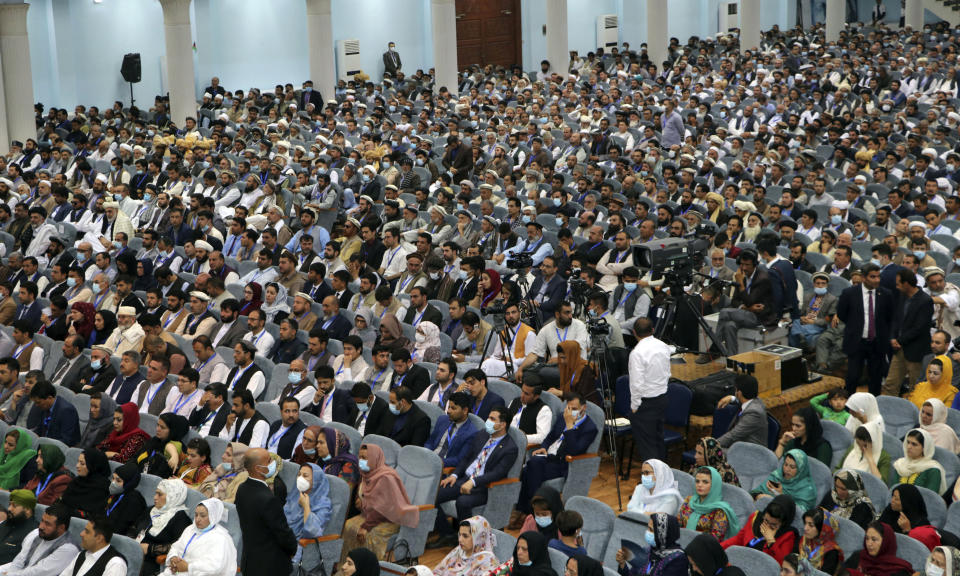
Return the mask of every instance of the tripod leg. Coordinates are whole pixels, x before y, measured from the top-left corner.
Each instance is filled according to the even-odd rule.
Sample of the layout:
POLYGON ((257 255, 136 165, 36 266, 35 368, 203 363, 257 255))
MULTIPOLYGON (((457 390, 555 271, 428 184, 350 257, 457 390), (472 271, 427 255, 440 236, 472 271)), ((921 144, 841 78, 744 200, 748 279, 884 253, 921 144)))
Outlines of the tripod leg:
POLYGON ((684 303, 697 320, 699 324, 704 331, 717 348, 722 356, 727 357, 727 352, 723 344, 716 335, 704 318, 700 310, 695 307, 685 295, 682 298, 684 303))

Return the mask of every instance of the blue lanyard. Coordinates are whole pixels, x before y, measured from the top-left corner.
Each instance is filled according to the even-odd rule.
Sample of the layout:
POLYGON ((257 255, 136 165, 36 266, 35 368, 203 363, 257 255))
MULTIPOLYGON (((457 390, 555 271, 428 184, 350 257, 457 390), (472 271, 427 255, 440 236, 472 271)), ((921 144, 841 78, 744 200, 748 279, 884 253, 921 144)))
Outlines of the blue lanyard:
POLYGON ((423 311, 414 319, 413 326, 417 326, 421 320, 426 311, 426 306, 423 311))
POLYGON ((327 329, 337 317, 337 315, 335 315, 332 317, 323 324, 323 329, 327 329))
POLYGON ((159 391, 162 387, 162 382, 154 391, 152 395, 148 393, 146 397, 146 401, 148 406, 154 399, 159 391))
POLYGON ((213 356, 211 356, 196 368, 197 372, 201 372, 204 367, 212 360, 213 356))
POLYGON ((386 264, 385 271, 391 265, 392 261, 401 248, 399 245, 390 255, 388 259, 387 266, 386 264))
POLYGON ((107 516, 109 516, 123 498, 125 494, 120 494, 116 501, 113 504, 113 505, 108 508, 107 512, 107 516))
POLYGON ((33 340, 31 340, 31 341, 17 348, 13 355, 13 359, 18 359, 22 352, 31 345, 33 344, 33 340))
MULTIPOLYGON (((177 402, 173 411, 174 413, 178 412, 180 408, 191 400, 196 394, 200 390, 195 390, 192 394, 185 399, 184 400, 182 392, 180 398, 177 402)), ((209 362, 209 359, 206 361, 209 362)))
POLYGON ((569 328, 569 325, 565 330, 562 337, 562 339, 560 335, 559 330, 556 326, 555 328, 556 334, 560 342, 564 342, 566 341, 569 328))
POLYGON ((281 427, 271 438, 269 442, 269 446, 273 447, 277 446, 279 442, 286 433, 290 428, 289 427, 285 428, 281 427))
POLYGON ((399 291, 403 291, 405 288, 415 276, 416 275, 409 275, 409 272, 406 280, 402 282, 400 286, 399 291))
POLYGON ((190 538, 184 548, 184 550, 182 556, 186 556, 186 553, 190 545, 196 536, 201 535, 202 535, 202 532, 195 532, 190 538))
POLYGON ((628 291, 626 295, 619 301, 616 308, 619 308, 625 301, 627 299, 636 291, 634 290, 630 290, 632 291, 628 291))
POLYGON ((628 251, 624 251, 619 253, 618 254, 615 263, 620 263, 621 259, 626 255, 628 251))
POLYGON ((174 315, 170 315, 167 319, 163 326, 164 330, 165 329, 175 320, 181 315, 184 309, 182 308, 174 315))
POLYGON ((49 483, 52 479, 54 473, 50 473, 46 478, 42 484, 39 484, 35 493, 38 496, 43 492, 49 483))
POLYGON ((379 380, 384 372, 385 372, 386 368, 385 369, 381 369, 377 374, 375 378, 373 379, 372 384, 376 384, 379 380))
POLYGON ((265 329, 261 331, 261 332, 253 342, 253 343, 255 347, 265 333, 266 332, 265 329))
POLYGON ((232 380, 229 388, 232 392, 235 386, 249 368, 255 364, 252 361, 251 364, 241 370, 239 370, 232 380))

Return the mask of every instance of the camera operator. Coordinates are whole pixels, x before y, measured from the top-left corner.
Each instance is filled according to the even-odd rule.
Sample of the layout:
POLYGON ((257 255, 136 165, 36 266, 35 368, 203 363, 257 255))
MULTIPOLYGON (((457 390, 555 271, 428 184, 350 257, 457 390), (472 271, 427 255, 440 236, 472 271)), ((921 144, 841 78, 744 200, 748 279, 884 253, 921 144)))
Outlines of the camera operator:
POLYGON ((540 265, 540 274, 533 282, 527 295, 532 304, 539 312, 542 322, 552 316, 564 299, 567 289, 567 283, 557 272, 556 259, 552 256, 546 256, 540 265))
MULTIPOLYGON (((524 361, 528 352, 534 348, 537 336, 536 332, 529 326, 521 322, 521 315, 518 302, 505 304, 504 317, 506 327, 504 335, 509 342, 510 355, 514 369, 518 368, 524 361)), ((501 339, 495 336, 487 359, 481 364, 481 369, 490 377, 500 378, 507 373, 507 367, 506 360, 501 339)))
POLYGON ((625 347, 621 323, 608 311, 608 296, 603 290, 594 290, 590 295, 587 309, 590 319, 603 319, 609 326, 609 334, 606 340, 608 349, 621 349, 625 347))
POLYGON ((553 253, 553 248, 550 243, 545 241, 543 237, 543 225, 535 221, 532 221, 526 224, 527 235, 527 239, 506 250, 504 253, 508 258, 514 254, 523 253, 529 254, 533 260, 533 266, 539 266, 545 258, 553 253))
POLYGON ((544 326, 537 335, 535 344, 522 363, 516 370, 515 379, 517 384, 528 382, 534 385, 543 386, 548 383, 555 382, 559 379, 559 373, 555 351, 560 343, 569 340, 575 340, 580 344, 581 356, 586 360, 589 343, 589 335, 585 324, 580 320, 573 318, 573 305, 569 302, 561 302, 554 315, 555 319, 544 326))
POLYGON ((778 317, 774 302, 772 286, 767 270, 759 266, 757 253, 751 250, 746 250, 740 254, 737 260, 739 268, 733 277, 736 284, 731 308, 727 308, 720 311, 718 322, 717 336, 723 343, 728 356, 733 356, 739 352, 737 331, 744 328, 756 328, 761 325, 772 326, 777 323, 778 317))
POLYGON ((619 231, 614 237, 615 246, 604 255, 597 264, 596 270, 603 275, 598 283, 604 291, 610 292, 620 284, 620 277, 625 269, 634 265, 630 236, 624 231, 619 231))

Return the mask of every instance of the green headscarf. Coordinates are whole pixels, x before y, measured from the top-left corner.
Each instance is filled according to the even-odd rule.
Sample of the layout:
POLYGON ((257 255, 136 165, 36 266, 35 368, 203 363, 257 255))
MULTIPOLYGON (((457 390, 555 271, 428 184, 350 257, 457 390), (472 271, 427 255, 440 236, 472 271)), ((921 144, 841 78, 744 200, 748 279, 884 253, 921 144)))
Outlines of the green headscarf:
POLYGON ((30 436, 26 431, 15 428, 10 431, 18 431, 18 437, 16 445, 13 451, 8 454, 4 453, 0 459, 0 488, 8 491, 16 489, 20 486, 20 474, 23 468, 28 464, 30 460, 36 458, 36 451, 31 449, 32 441, 30 436))
POLYGON ((688 503, 692 511, 687 523, 688 528, 695 529, 701 516, 708 514, 714 510, 719 509, 723 511, 728 519, 727 538, 731 537, 739 531, 739 523, 736 515, 731 506, 722 499, 722 491, 723 481, 718 471, 712 467, 702 467, 697 471, 708 470, 711 476, 711 489, 705 499, 696 494, 691 497, 688 503))
POLYGON ((62 451, 57 446, 50 444, 42 444, 38 447, 43 460, 43 468, 46 472, 46 474, 50 474, 59 470, 65 465, 65 457, 62 451))
MULTIPOLYGON (((800 449, 792 449, 785 454, 784 459, 789 456, 796 462, 797 472, 794 477, 788 480, 784 478, 782 466, 769 475, 768 480, 780 484, 783 493, 792 497, 798 506, 804 511, 815 507, 817 503, 817 490, 816 485, 810 475, 808 455, 800 449)), ((759 488, 763 493, 770 494, 765 481, 759 488)))

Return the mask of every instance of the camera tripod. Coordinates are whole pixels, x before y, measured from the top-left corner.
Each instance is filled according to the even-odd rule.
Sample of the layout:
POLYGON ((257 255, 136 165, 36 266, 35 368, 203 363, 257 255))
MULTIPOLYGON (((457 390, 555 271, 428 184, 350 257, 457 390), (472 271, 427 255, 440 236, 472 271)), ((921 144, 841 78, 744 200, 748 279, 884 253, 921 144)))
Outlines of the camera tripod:
MULTIPOLYGON (((607 333, 590 331, 591 344, 588 361, 595 369, 597 387, 600 394, 604 413, 605 422, 613 422, 617 417, 615 410, 615 391, 610 382, 609 371, 609 351, 607 347, 607 339, 610 327, 604 319, 607 329, 607 333)), ((622 502, 620 468, 616 439, 616 427, 608 425, 603 427, 607 438, 608 448, 613 461, 618 503, 618 509, 623 510, 622 502)))
POLYGON ((506 326, 504 315, 501 313, 492 315, 494 324, 493 330, 487 336, 478 366, 482 366, 490 351, 490 345, 493 340, 494 333, 498 337, 505 364, 505 372, 500 378, 511 381, 514 377, 515 371, 513 362, 512 347, 513 340, 506 326))
MULTIPOLYGON (((674 336, 677 310, 682 307, 694 317, 709 339, 715 345, 721 356, 727 356, 726 348, 706 321, 700 309, 692 302, 690 296, 684 291, 684 283, 679 277, 672 275, 667 275, 665 286, 669 291, 665 293, 664 305, 660 308, 654 335, 659 339, 665 342, 676 345, 676 340, 674 336)), ((695 275, 701 276, 703 275, 695 273, 695 275)))

